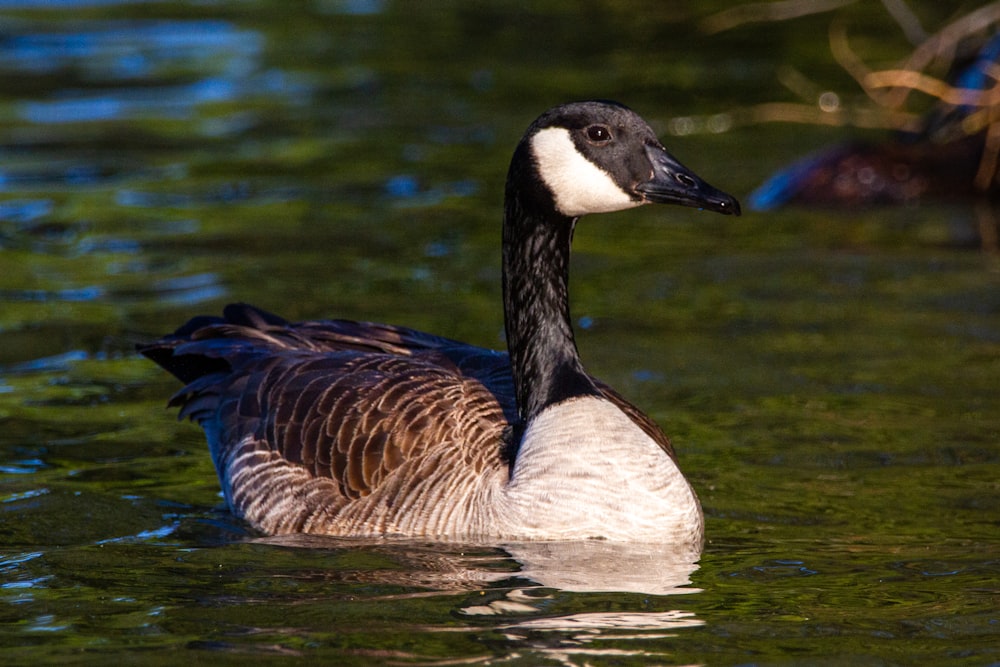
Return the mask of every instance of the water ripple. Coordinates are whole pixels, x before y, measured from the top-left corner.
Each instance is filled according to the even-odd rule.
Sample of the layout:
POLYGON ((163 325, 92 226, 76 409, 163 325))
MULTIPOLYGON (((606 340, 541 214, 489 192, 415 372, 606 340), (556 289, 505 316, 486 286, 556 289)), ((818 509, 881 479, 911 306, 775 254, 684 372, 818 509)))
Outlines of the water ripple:
POLYGON ((90 302, 98 300, 106 295, 106 289, 100 286, 85 286, 85 287, 50 290, 37 289, 15 290, 0 290, 0 301, 22 302, 26 301, 37 302, 90 302))
POLYGON ((40 551, 35 551, 9 555, 0 559, 0 572, 6 572, 12 569, 15 569, 22 564, 41 557, 45 554, 40 551))
POLYGON ((122 90, 96 95, 84 95, 43 102, 31 101, 22 103, 19 107, 19 114, 22 119, 33 123, 46 124, 70 123, 115 120, 126 118, 158 116, 172 118, 188 118, 193 116, 195 109, 204 104, 230 101, 242 97, 246 91, 230 80, 223 78, 207 78, 189 85, 167 88, 160 87, 154 91, 140 90, 122 90))
POLYGON ((0 202, 0 220, 22 223, 33 222, 50 214, 53 209, 53 202, 49 199, 14 199, 0 202))
POLYGON ((98 540, 96 544, 101 545, 119 543, 131 543, 144 542, 167 537, 175 533, 179 526, 179 521, 172 524, 153 529, 142 531, 133 535, 129 535, 98 540))
POLYGON ((73 363, 86 360, 90 357, 86 351, 77 349, 54 355, 35 359, 7 366, 5 372, 12 375, 39 372, 63 371, 68 370, 73 363))
MULTIPOLYGON (((0 464, 0 473, 5 474, 32 474, 37 472, 42 469, 47 468, 48 464, 41 460, 42 459, 27 459, 16 461, 12 461, 6 464, 0 464)), ((15 494, 0 501, 1 502, 8 502, 47 493, 47 490, 35 490, 19 494, 15 494)))
MULTIPOLYGON (((42 125, 117 121, 142 118, 190 119, 204 105, 232 102, 258 96, 302 102, 312 88, 301 79, 278 68, 261 66, 264 38, 259 32, 235 26, 225 20, 69 22, 67 31, 15 34, 0 41, 0 69, 36 75, 57 75, 65 71, 83 70, 88 85, 60 88, 44 99, 22 99, 15 105, 15 115, 25 122, 42 125), (136 87, 123 82, 137 82, 136 87)), ((203 126, 204 134, 219 135, 221 126, 213 120, 203 126)), ((223 134, 233 128, 227 125, 221 127, 223 134)), ((234 127, 247 127, 243 120, 234 127)))
MULTIPOLYGON (((10 494, 0 499, 0 503, 7 503, 16 502, 37 497, 48 494, 49 490, 45 488, 35 489, 22 492, 10 494)), ((1 572, 4 564, 0 561, 0 570, 1 572)), ((0 469, 4 472, 9 472, 7 469, 0 469)))
POLYGON ((152 292, 156 294, 159 302, 180 305, 192 305, 223 297, 227 294, 226 288, 221 284, 218 274, 212 273, 203 273, 192 275, 175 277, 156 281, 152 287, 152 292))
MULTIPOLYGON (((106 77, 126 78, 147 77, 151 71, 193 61, 200 66, 210 66, 231 73, 245 73, 254 67, 262 49, 263 39, 258 33, 237 28, 223 20, 166 21, 153 22, 115 21, 70 23, 76 30, 61 32, 44 32, 16 35, 0 43, 0 58, 10 67, 39 74, 56 72, 72 67, 83 67, 106 77)), ((36 7, 38 3, 26 3, 36 7)), ((3 7, 10 7, 5 1, 3 7)))

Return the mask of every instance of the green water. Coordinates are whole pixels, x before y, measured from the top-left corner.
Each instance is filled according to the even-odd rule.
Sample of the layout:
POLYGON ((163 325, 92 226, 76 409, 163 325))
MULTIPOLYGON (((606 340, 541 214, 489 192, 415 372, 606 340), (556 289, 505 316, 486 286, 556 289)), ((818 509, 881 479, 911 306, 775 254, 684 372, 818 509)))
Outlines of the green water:
MULTIPOLYGON (((269 2, 5 4, 0 9, 0 644, 4 664, 317 662, 330 665, 453 664, 983 665, 1000 663, 1000 262, 977 248, 975 212, 962 204, 848 213, 792 210, 734 218, 655 207, 582 220, 573 248, 573 312, 585 363, 664 424, 706 509, 708 545, 697 567, 656 554, 590 547, 258 540, 225 512, 201 433, 163 408, 176 382, 132 352, 134 344, 240 299, 297 319, 335 316, 400 323, 493 347, 501 346, 498 244, 502 181, 512 147, 533 117, 555 102, 596 96, 622 99, 652 121, 678 157, 714 184, 743 197, 776 167, 851 130, 769 124, 671 138, 672 119, 791 98, 776 73, 789 62, 823 85, 857 95, 828 53, 829 14, 706 35, 697 26, 726 3, 402 3, 325 0, 303 5, 269 2)), ((885 61, 908 48, 877 2, 843 8, 856 48, 885 61)), ((937 2, 913 3, 928 28, 946 20, 937 2)))

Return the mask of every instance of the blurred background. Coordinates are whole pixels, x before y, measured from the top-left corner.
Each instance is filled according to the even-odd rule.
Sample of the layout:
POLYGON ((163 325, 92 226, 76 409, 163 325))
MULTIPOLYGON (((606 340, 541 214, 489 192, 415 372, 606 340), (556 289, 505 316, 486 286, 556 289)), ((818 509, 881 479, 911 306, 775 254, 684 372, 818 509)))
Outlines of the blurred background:
MULTIPOLYGON (((998 661, 1000 268, 994 205, 1000 4, 922 0, 395 2, 389 0, 0 1, 0 645, 14 663, 311 657, 335 664, 986 664, 998 661), (687 596, 663 595, 663 568, 648 573, 647 586, 581 592, 501 546, 392 545, 383 543, 262 544, 225 513, 200 429, 177 421, 163 405, 179 385, 133 351, 193 316, 245 300, 290 319, 340 317, 391 322, 502 349, 499 237, 505 167, 522 132, 538 114, 561 101, 607 97, 627 104, 649 120, 673 154, 713 184, 744 201, 744 216, 737 219, 659 206, 582 220, 574 238, 572 310, 584 363, 657 419, 671 436, 709 517, 707 550, 698 569, 678 573, 687 596)), ((546 561, 558 575, 574 551, 546 561)))

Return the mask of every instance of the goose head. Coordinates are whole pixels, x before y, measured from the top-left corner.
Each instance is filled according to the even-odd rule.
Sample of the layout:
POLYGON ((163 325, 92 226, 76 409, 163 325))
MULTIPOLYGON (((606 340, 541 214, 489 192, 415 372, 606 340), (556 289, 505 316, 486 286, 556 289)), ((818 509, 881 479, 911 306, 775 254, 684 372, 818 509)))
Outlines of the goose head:
POLYGON ((621 104, 605 101, 586 101, 557 106, 540 116, 527 131, 519 149, 526 153, 556 212, 566 217, 575 218, 588 214, 622 210, 649 203, 665 203, 699 208, 726 214, 740 215, 740 206, 735 198, 713 187, 683 165, 664 148, 649 125, 635 112, 621 104))
POLYGON ((738 216, 740 208, 736 199, 706 183, 667 152, 647 123, 637 114, 621 104, 603 101, 589 101, 560 105, 544 113, 531 124, 516 149, 510 165, 506 187, 503 233, 503 281, 505 328, 520 416, 525 423, 549 406, 571 397, 601 394, 594 380, 585 372, 577 351, 569 313, 568 278, 570 247, 576 222, 580 216, 626 209, 650 203, 680 204, 738 216))

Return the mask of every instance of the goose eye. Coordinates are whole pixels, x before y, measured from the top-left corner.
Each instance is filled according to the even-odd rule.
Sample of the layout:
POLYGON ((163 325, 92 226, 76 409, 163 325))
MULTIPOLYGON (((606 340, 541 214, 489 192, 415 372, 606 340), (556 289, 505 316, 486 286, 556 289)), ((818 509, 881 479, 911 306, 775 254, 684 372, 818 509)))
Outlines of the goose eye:
POLYGON ((608 127, 601 125, 594 125, 586 128, 586 134, 589 141, 595 144, 605 144, 611 141, 612 137, 610 130, 608 127))

